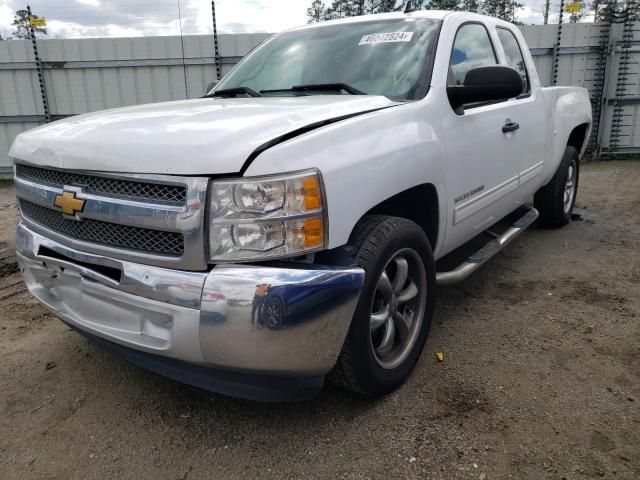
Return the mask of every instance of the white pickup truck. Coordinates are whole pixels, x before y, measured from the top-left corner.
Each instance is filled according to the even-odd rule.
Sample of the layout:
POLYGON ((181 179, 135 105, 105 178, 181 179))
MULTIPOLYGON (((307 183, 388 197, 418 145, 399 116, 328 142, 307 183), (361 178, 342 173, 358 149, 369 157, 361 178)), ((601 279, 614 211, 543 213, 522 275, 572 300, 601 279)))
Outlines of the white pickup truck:
POLYGON ((422 11, 366 16, 293 29, 274 36, 252 51, 201 99, 128 107, 68 118, 20 134, 11 148, 21 220, 17 232, 17 254, 29 291, 69 325, 93 341, 153 371, 215 392, 268 401, 310 398, 320 390, 326 377, 365 395, 382 395, 398 387, 409 375, 423 349, 432 318, 436 287, 461 281, 536 219, 540 224, 557 227, 569 222, 577 191, 579 161, 591 129, 591 107, 586 89, 542 86, 520 30, 506 22, 471 13, 422 11), (486 239, 475 253, 451 262, 470 242, 486 239))

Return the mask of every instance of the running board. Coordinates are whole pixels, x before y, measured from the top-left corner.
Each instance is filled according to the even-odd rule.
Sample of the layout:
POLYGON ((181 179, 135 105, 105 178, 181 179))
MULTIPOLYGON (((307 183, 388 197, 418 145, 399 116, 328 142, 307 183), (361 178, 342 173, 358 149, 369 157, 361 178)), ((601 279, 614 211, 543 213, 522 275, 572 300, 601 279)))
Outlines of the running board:
POLYGON ((532 224, 538 218, 539 212, 532 207, 501 235, 497 235, 488 229, 485 233, 495 238, 493 238, 479 250, 467 258, 457 267, 450 271, 436 273, 436 283, 440 286, 450 286, 458 283, 465 279, 474 272, 532 224))

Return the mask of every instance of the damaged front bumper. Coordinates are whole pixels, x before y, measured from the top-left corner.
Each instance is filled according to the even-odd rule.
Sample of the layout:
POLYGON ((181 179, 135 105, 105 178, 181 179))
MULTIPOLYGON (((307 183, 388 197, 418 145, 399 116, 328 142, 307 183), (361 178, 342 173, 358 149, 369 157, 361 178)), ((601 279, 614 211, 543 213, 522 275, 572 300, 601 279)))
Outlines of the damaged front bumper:
POLYGON ((316 394, 323 384, 323 377, 335 364, 347 333, 364 281, 364 271, 360 268, 341 268, 297 265, 277 266, 219 265, 207 272, 188 272, 128 262, 75 250, 50 239, 21 224, 17 228, 17 257, 29 291, 66 323, 103 346, 121 353, 134 363, 172 378, 217 392, 247 398, 271 401, 308 398, 316 394))

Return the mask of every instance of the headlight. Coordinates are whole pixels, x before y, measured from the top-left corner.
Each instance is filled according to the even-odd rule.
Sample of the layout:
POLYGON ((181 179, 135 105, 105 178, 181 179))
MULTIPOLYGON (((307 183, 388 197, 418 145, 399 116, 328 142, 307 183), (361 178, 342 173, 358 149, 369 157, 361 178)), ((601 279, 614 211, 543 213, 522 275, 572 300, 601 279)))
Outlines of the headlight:
POLYGON ((210 261, 239 261, 275 258, 302 254, 325 247, 325 239, 326 227, 323 188, 320 176, 315 170, 300 173, 270 177, 213 181, 212 186, 209 233, 210 261))

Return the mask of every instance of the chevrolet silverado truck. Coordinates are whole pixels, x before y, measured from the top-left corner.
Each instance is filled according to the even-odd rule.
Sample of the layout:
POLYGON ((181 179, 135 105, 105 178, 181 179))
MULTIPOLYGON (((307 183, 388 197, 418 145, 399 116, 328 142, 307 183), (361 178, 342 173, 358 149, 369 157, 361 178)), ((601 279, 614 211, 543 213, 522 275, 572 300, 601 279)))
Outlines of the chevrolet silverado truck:
POLYGON ((327 378, 364 395, 379 396, 394 390, 407 379, 421 354, 431 323, 437 286, 459 283, 537 219, 539 225, 558 227, 569 223, 578 187, 579 161, 591 129, 591 106, 585 88, 542 87, 522 33, 511 23, 472 13, 420 11, 366 16, 301 27, 271 37, 247 55, 202 98, 122 108, 71 117, 19 134, 10 151, 21 219, 17 229, 17 256, 29 291, 62 320, 90 340, 150 370, 214 392, 267 401, 312 398, 327 378), (475 243, 468 255, 459 253, 475 243))

